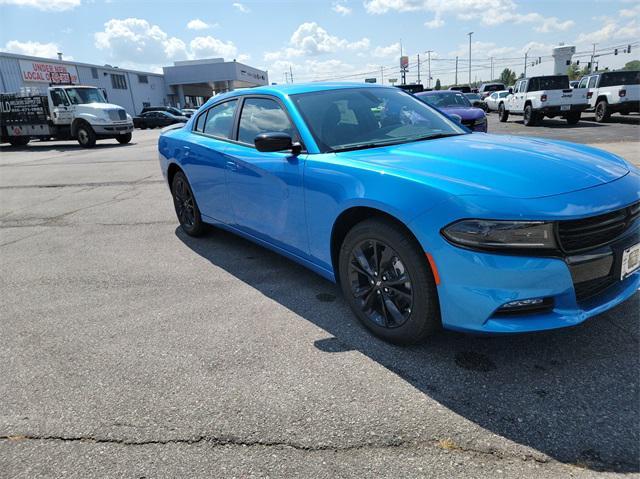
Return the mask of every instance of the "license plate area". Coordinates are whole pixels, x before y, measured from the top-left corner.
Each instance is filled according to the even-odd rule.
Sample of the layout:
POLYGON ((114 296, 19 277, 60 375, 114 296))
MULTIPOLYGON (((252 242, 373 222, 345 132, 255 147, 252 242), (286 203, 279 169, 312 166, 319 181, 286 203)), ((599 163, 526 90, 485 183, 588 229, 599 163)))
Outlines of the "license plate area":
POLYGON ((640 268, 640 242, 624 250, 622 255, 621 268, 620 279, 623 280, 632 274, 640 268))
POLYGON ((566 111, 570 110, 571 106, 569 105, 561 105, 561 111, 566 111))

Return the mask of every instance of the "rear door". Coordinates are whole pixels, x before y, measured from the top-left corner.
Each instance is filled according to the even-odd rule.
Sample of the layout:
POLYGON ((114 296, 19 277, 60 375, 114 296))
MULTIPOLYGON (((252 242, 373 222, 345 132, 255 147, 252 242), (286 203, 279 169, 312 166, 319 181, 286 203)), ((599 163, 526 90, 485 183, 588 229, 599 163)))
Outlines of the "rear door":
POLYGON ((227 176, 230 203, 233 209, 235 226, 245 232, 301 256, 305 256, 308 251, 308 246, 303 187, 303 155, 293 155, 290 151, 280 152, 258 152, 254 145, 254 140, 257 135, 268 132, 281 132, 289 134, 295 141, 299 141, 299 136, 283 104, 272 96, 248 96, 244 98, 239 115, 236 139, 225 151, 228 171, 227 176))
POLYGON ((226 178, 227 159, 224 153, 229 146, 238 103, 238 99, 231 99, 214 105, 200 113, 192 125, 191 141, 183 146, 183 164, 200 210, 208 222, 231 223, 234 218, 229 200, 226 178))

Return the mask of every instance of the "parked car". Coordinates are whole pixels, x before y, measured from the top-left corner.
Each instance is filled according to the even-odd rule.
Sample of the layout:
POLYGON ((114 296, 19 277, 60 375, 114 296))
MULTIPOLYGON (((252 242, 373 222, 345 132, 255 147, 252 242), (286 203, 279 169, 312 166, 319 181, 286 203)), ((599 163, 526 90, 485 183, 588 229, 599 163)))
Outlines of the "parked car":
POLYGON ((153 111, 163 111, 171 113, 172 115, 179 116, 184 116, 183 111, 177 108, 169 106, 148 106, 150 107, 145 107, 142 109, 140 114, 153 111))
POLYGON ((506 86, 502 83, 498 82, 494 82, 490 83, 482 83, 478 89, 478 92, 484 99, 492 93, 498 91, 506 90, 506 86))
POLYGON ((510 94, 510 90, 505 90, 501 91, 497 91, 492 93, 484 99, 484 101, 487 107, 487 111, 497 111, 500 100, 504 99, 510 94))
POLYGON ((143 113, 139 117, 134 117, 133 122, 135 127, 143 129, 150 128, 163 127, 178 123, 186 123, 188 119, 186 117, 174 115, 166 111, 151 111, 143 113))
POLYGON ((470 87, 471 86, 452 86, 447 90, 455 91, 459 91, 463 93, 471 93, 472 91, 470 87))
POLYGON ((571 88, 577 88, 579 84, 579 81, 577 80, 572 80, 574 81, 570 81, 569 84, 571 88))
POLYGON ((579 88, 587 88, 587 98, 589 105, 589 110, 595 111, 596 122, 606 122, 613 113, 628 114, 632 112, 640 112, 640 71, 615 71, 597 73, 583 77, 579 83, 579 88))
POLYGON ((189 118, 198 110, 194 109, 188 108, 183 108, 181 111, 185 117, 189 118))
MULTIPOLYGON (((349 83, 314 83, 262 87, 218 95, 207 102, 184 128, 163 131, 158 143, 161 171, 169 186, 182 232, 191 236, 202 235, 208 222, 269 248, 340 284, 346 301, 360 321, 375 334, 393 343, 418 343, 441 327, 477 333, 516 333, 574 326, 631 298, 640 286, 640 172, 616 155, 589 146, 545 139, 471 134, 442 113, 397 88, 349 83)), ((180 235, 196 251, 206 249, 196 240, 180 235)))
POLYGON ((471 103, 463 93, 455 91, 439 90, 441 91, 432 91, 419 93, 415 94, 417 98, 449 115, 453 114, 459 116, 463 125, 474 131, 483 132, 487 132, 487 121, 485 112, 479 108, 474 108, 471 103))
POLYGON ((471 105, 475 108, 479 108, 486 112, 487 110, 487 106, 486 104, 479 93, 464 93, 465 97, 470 101, 471 105))
POLYGON ((568 75, 549 75, 520 79, 516 83, 513 93, 500 100, 498 106, 499 119, 502 123, 507 121, 510 114, 523 115, 524 126, 533 126, 538 124, 545 116, 551 118, 558 116, 565 118, 568 124, 577 124, 581 118, 581 114, 588 106, 586 95, 586 89, 570 89, 568 75))

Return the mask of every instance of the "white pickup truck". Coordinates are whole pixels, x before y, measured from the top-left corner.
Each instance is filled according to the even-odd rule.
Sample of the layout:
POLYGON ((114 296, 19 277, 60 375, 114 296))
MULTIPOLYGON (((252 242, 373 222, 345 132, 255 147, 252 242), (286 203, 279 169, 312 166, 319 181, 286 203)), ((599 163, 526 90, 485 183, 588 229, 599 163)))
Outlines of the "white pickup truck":
POLYGON ((545 117, 553 118, 557 116, 565 118, 568 124, 578 124, 581 114, 588 106, 586 95, 586 89, 572 89, 569 85, 569 79, 567 75, 554 75, 552 76, 541 76, 521 79, 517 81, 511 94, 501 100, 498 106, 499 121, 504 122, 508 121, 509 114, 523 115, 525 126, 534 126, 545 117))
POLYGON ((132 138, 133 120, 122 107, 107 102, 101 90, 95 87, 70 85, 57 85, 48 88, 45 94, 0 94, 0 141, 16 146, 25 146, 32 138, 65 140, 76 139, 81 146, 88 148, 93 147, 98 139, 115 139, 122 144, 128 143, 132 138))
POLYGON ((577 87, 587 89, 587 98, 589 105, 589 110, 595 110, 595 118, 597 122, 606 122, 612 113, 628 114, 632 112, 640 112, 640 71, 627 71, 601 72, 583 76, 577 87))

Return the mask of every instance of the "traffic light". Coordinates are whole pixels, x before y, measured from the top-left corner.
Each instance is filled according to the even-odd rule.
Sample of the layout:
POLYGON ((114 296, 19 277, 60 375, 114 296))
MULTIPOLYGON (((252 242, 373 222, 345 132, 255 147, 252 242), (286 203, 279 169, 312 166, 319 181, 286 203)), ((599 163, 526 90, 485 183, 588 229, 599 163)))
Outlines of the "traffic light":
POLYGON ((631 45, 629 44, 627 48, 627 53, 630 53, 631 51, 631 45))
POLYGON ((591 64, 592 66, 591 62, 588 62, 587 67, 590 71, 591 68, 591 64))
POLYGON ((577 60, 576 63, 576 65, 580 65, 580 60, 577 60))
POLYGON ((618 50, 616 47, 614 50, 614 55, 618 55, 618 50))

